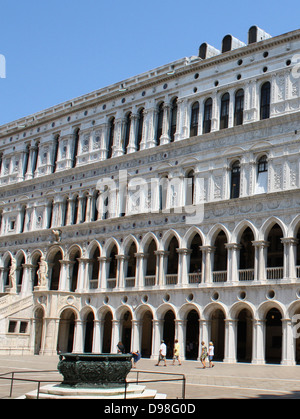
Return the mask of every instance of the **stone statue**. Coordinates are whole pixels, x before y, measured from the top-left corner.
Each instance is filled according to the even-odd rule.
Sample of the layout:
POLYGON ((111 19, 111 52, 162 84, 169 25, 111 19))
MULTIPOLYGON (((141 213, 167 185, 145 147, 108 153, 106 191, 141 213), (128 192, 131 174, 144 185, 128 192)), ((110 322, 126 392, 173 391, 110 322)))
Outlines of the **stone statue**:
POLYGON ((48 282, 48 264, 43 256, 42 256, 40 261, 39 264, 39 268, 37 273, 38 277, 38 286, 41 287, 46 287, 48 282))
POLYGON ((61 233, 63 233, 59 230, 52 230, 52 232, 55 238, 55 242, 60 242, 61 240, 61 233))
POLYGON ((9 288, 12 290, 16 290, 16 271, 17 267, 16 260, 13 258, 12 257, 11 264, 11 265, 9 273, 9 288))

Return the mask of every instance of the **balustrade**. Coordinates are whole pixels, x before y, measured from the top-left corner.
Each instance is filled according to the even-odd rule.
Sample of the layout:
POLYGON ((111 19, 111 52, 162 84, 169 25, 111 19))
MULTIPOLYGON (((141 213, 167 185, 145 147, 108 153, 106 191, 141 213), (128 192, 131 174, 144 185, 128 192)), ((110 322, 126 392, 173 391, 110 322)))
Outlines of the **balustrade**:
POLYGON ((243 270, 239 270, 239 281, 253 281, 254 279, 254 269, 245 269, 243 270))

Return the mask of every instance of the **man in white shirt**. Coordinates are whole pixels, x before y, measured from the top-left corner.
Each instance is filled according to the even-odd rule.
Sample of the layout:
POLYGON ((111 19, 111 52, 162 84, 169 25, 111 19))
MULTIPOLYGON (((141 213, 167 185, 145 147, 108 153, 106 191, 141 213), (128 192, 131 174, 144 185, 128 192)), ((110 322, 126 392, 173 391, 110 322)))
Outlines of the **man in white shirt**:
POLYGON ((155 365, 159 367, 160 361, 162 361, 163 359, 165 368, 167 365, 166 361, 167 347, 164 342, 162 339, 159 351, 159 359, 157 364, 155 365))

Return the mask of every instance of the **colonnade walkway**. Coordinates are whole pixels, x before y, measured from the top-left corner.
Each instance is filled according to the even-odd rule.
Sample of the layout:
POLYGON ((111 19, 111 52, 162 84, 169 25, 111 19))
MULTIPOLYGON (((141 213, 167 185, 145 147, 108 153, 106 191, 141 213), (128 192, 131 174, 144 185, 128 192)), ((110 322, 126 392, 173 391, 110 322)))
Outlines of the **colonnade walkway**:
MULTIPOLYGON (((167 360, 167 368, 162 365, 156 368, 154 360, 142 359, 137 366, 137 370, 185 374, 187 380, 186 391, 186 399, 250 399, 257 398, 300 399, 300 366, 263 365, 215 363, 215 367, 203 369, 201 363, 196 361, 184 361, 182 366, 172 366, 172 360, 167 360)), ((0 359, 0 374, 15 371, 25 372, 34 371, 34 373, 25 374, 21 377, 44 380, 58 381, 62 378, 58 372, 43 374, 39 371, 51 370, 55 371, 58 363, 58 357, 28 356, 8 356, 2 355, 0 359)), ((181 398, 182 390, 182 382, 174 383, 149 383, 149 388, 154 389, 162 393, 167 393, 167 399, 181 398)), ((37 388, 36 384, 15 381, 13 391, 13 398, 19 397, 32 390, 37 388)), ((0 380, 0 398, 5 399, 9 397, 10 385, 9 381, 0 380)), ((140 374, 140 380, 166 378, 161 375, 152 376, 147 374, 140 374)), ((128 379, 135 379, 136 375, 132 372, 128 379)))

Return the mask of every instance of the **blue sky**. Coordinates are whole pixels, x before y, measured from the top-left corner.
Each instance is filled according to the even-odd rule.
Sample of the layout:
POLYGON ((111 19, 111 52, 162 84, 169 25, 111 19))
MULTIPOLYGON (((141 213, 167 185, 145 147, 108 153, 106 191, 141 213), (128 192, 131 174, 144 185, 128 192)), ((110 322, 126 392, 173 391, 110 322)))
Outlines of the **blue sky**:
POLYGON ((300 28, 299 17, 300 5, 299 0, 279 1, 254 0, 247 2, 232 0, 228 1, 164 0, 139 1, 135 0, 50 0, 0 0, 0 54, 5 55, 7 77, 0 80, 0 125, 44 109, 181 58, 185 56, 197 55, 200 44, 206 41, 219 49, 224 36, 230 34, 247 43, 247 31, 253 25, 257 25, 274 36, 300 28))

